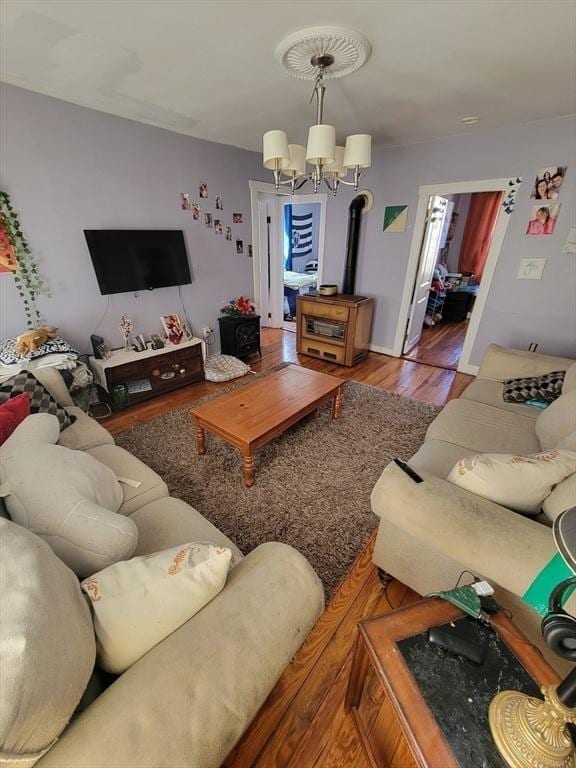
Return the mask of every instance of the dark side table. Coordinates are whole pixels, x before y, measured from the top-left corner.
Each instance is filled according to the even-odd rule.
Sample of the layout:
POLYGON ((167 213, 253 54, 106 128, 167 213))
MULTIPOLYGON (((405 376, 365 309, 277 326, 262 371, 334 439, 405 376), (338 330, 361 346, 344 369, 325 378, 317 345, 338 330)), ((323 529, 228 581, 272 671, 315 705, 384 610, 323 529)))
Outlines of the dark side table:
POLYGON ((224 315, 218 318, 219 324, 221 348, 221 353, 239 358, 246 357, 257 351, 262 358, 260 336, 260 315, 253 314, 236 316, 224 315))
POLYGON ((540 685, 558 684, 560 678, 544 659, 539 650, 528 641, 502 612, 493 617, 493 629, 471 619, 447 602, 437 599, 426 599, 413 605, 361 622, 345 708, 353 716, 366 757, 371 768, 413 768, 506 768, 491 737, 488 719, 488 707, 493 696, 501 690, 512 689, 540 697, 540 685), (449 653, 428 642, 427 632, 430 627, 446 625, 457 622, 468 639, 484 644, 485 656, 482 666, 449 653), (388 721, 393 718, 409 748, 398 758, 398 742, 381 727, 385 721, 374 712, 374 701, 380 705, 382 691, 384 696, 381 708, 387 707, 390 714, 388 721), (380 697, 374 695, 374 685, 381 686, 380 697))

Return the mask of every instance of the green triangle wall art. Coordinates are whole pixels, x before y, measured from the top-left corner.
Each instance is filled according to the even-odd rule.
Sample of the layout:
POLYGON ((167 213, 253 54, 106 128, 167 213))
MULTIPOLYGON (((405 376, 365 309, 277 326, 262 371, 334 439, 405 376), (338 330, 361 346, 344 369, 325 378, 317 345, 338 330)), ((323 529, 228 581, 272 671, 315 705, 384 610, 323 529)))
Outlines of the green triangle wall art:
POLYGON ((397 205, 393 206, 386 206, 385 208, 383 226, 383 231, 389 233, 401 233, 405 231, 407 222, 408 205, 397 205))

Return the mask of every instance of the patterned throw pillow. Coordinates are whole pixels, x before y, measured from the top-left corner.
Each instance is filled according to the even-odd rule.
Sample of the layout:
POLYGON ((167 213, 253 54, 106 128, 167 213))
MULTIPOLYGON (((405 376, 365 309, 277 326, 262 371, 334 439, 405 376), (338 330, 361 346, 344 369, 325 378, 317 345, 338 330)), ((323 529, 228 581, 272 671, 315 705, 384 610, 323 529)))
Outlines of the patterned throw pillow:
POLYGON ((76 417, 68 413, 52 396, 39 381, 35 378, 31 372, 24 370, 5 383, 0 386, 0 404, 20 394, 25 393, 30 397, 30 413, 48 413, 57 416, 60 423, 60 431, 64 430, 76 421, 76 417))
POLYGON ((523 403, 530 400, 535 400, 551 403, 561 395, 565 375, 566 371, 557 371, 538 377, 508 379, 503 382, 504 386, 503 399, 507 402, 523 403))
POLYGON ((78 352, 67 342, 62 338, 57 336, 40 345, 35 351, 25 356, 20 355, 17 350, 17 339, 13 338, 6 339, 4 342, 0 343, 0 363, 7 365, 14 365, 20 363, 24 360, 38 359, 45 356, 53 354, 68 354, 78 356, 78 352))

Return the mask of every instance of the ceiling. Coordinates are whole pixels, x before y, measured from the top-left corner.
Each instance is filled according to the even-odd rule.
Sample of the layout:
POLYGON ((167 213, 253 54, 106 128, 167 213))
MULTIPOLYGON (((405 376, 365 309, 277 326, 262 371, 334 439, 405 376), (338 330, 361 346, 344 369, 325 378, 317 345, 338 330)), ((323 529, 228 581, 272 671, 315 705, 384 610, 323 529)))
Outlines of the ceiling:
POLYGON ((336 125, 339 142, 349 133, 368 132, 380 143, 408 143, 576 112, 576 3, 567 0, 240 0, 1 0, 2 80, 71 102, 182 133, 261 151, 261 134, 271 128, 284 128, 292 142, 305 143, 307 126, 314 122, 314 107, 308 105, 312 84, 286 75, 274 57, 275 45, 287 34, 306 26, 345 24, 365 33, 372 45, 372 54, 363 68, 346 78, 327 82, 325 121, 336 125), (479 114, 482 122, 468 127, 461 124, 461 117, 479 114))

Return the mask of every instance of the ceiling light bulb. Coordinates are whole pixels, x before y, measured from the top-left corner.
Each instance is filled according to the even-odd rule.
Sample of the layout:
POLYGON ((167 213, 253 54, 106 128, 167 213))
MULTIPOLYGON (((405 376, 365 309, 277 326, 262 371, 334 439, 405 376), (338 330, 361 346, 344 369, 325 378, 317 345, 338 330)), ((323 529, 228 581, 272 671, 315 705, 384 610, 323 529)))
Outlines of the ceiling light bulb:
POLYGON ((477 123, 481 120, 479 116, 468 116, 461 119, 461 122, 466 125, 472 125, 477 123))

